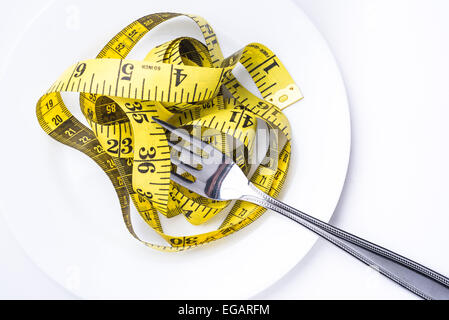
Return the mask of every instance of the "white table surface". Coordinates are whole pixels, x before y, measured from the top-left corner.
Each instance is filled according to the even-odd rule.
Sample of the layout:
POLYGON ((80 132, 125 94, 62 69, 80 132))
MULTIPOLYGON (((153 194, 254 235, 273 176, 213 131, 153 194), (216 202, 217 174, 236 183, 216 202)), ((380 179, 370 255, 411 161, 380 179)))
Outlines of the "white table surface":
MULTIPOLYGON (((344 78, 350 103, 352 130, 352 152, 346 185, 331 223, 414 259, 449 276, 449 256, 447 252, 449 216, 449 81, 449 1, 439 0, 295 0, 316 25, 328 42, 337 60, 344 78)), ((415 296, 324 241, 319 240, 306 257, 280 281, 253 298, 265 299, 415 299, 415 296)), ((30 261, 9 231, 0 214, 0 299, 17 298, 46 299, 70 299, 74 296, 52 281, 30 261)), ((20 21, 28 21, 43 4, 36 1, 15 1, 3 6, 0 12, 0 37, 3 49, 14 42, 22 27, 17 25, 12 30, 8 23, 20 17, 20 21)), ((5 51, 0 56, 0 76, 5 76, 1 67, 5 60, 5 51)))

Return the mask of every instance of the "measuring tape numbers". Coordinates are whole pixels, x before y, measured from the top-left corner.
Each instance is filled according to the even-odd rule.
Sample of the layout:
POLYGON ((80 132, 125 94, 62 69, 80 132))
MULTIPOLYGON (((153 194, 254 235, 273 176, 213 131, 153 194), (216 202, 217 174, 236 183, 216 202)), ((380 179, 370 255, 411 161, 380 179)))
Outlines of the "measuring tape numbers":
POLYGON ((157 117, 174 125, 188 129, 191 134, 199 133, 203 139, 229 155, 248 174, 251 169, 250 159, 255 151, 258 121, 263 121, 276 137, 268 147, 278 155, 274 165, 258 164, 250 179, 258 188, 274 197, 278 195, 285 181, 291 154, 291 132, 289 122, 281 110, 303 98, 301 92, 278 57, 270 49, 259 43, 252 43, 224 59, 215 33, 207 21, 199 16, 175 13, 158 13, 145 16, 128 25, 108 42, 95 59, 80 61, 67 69, 38 101, 36 107, 37 118, 42 129, 53 138, 84 153, 95 161, 111 180, 117 195, 126 227, 133 236, 147 246, 164 251, 179 251, 195 247, 224 237, 245 227, 263 214, 266 209, 243 201, 214 201, 200 196, 171 181, 170 172, 175 169, 170 161, 171 153, 165 130, 151 119, 157 117), (198 25, 204 37, 204 42, 188 37, 177 38, 153 48, 142 61, 125 59, 132 48, 147 32, 163 22, 179 16, 189 17, 198 25), (195 235, 175 236, 164 233, 159 218, 160 213, 169 218, 181 214, 191 223, 197 225, 204 223, 221 212, 228 212, 218 230, 195 235), (166 241, 167 245, 154 244, 141 240, 134 231, 130 217, 131 202, 148 225, 166 241), (80 92, 80 108, 90 127, 83 124, 72 115, 64 103, 60 92, 80 92), (256 97, 231 74, 237 63, 243 65, 253 80, 263 98, 256 97), (230 141, 239 143, 239 149, 231 148, 230 141))

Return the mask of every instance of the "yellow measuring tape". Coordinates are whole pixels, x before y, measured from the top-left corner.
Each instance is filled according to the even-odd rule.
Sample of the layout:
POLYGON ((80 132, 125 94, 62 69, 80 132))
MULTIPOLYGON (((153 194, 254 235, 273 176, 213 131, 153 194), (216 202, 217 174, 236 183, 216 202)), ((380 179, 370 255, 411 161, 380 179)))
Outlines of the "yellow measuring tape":
MULTIPOLYGON (((274 131, 282 132, 284 143, 274 143, 269 146, 276 149, 278 156, 277 166, 271 171, 268 165, 260 164, 251 177, 251 181, 263 191, 275 197, 283 186, 290 160, 290 125, 281 110, 302 98, 302 94, 277 56, 262 44, 253 42, 224 60, 215 32, 210 25, 200 16, 172 13, 158 13, 145 16, 130 24, 109 41, 95 59, 82 61, 68 68, 39 100, 36 107, 37 118, 44 131, 55 139, 84 153, 95 161, 108 176, 116 190, 126 227, 134 237, 149 247, 165 251, 180 251, 222 238, 246 226, 262 215, 265 209, 246 202, 213 201, 202 197, 172 182, 169 177, 172 167, 165 130, 150 118, 157 117, 174 125, 187 128, 193 133, 199 130, 205 140, 230 155, 245 172, 249 171, 248 155, 252 155, 256 137, 257 119, 263 120, 274 131), (195 39, 187 37, 178 38, 153 48, 142 61, 124 59, 136 43, 150 30, 165 21, 178 16, 188 16, 198 25, 204 36, 205 44, 195 39), (182 213, 191 224, 202 224, 222 211, 228 212, 218 230, 192 236, 172 236, 164 233, 159 218, 159 212, 169 218, 182 213), (130 198, 141 216, 170 245, 157 245, 140 240, 130 223, 130 198), (66 107, 59 92, 64 91, 79 92, 81 110, 89 123, 90 129, 77 120, 66 107), (238 62, 244 66, 256 85, 263 99, 259 98, 243 87, 231 72, 238 62), (233 150, 229 148, 229 136, 243 147, 233 150)), ((283 139, 279 134, 278 142, 283 139)))

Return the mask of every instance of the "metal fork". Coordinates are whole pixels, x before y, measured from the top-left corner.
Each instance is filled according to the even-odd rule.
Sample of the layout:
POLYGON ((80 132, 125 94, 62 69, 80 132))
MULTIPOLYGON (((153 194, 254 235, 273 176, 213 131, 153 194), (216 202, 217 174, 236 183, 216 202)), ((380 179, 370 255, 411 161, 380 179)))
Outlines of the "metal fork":
POLYGON ((169 140, 170 147, 181 153, 179 157, 171 157, 171 162, 194 177, 194 182, 172 171, 171 180, 204 197, 216 200, 241 200, 250 202, 283 215, 298 223, 332 243, 417 295, 425 299, 449 299, 449 279, 442 275, 414 261, 324 222, 294 208, 264 193, 252 184, 233 160, 211 145, 190 135, 184 130, 175 127, 159 119, 153 117, 153 120, 188 144, 175 143, 169 140), (196 167, 181 160, 186 156, 200 164, 201 168, 196 167), (194 152, 194 147, 202 149, 202 156, 194 152))

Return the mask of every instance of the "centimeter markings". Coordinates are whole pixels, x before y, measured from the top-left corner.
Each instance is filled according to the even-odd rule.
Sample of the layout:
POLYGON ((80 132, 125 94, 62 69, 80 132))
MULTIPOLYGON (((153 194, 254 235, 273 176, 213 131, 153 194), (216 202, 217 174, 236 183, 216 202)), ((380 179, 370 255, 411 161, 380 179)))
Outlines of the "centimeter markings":
MULTIPOLYGON (((146 16, 130 24, 112 38, 100 52, 96 58, 117 58, 117 77, 103 80, 94 69, 88 76, 78 79, 82 63, 76 64, 67 76, 67 80, 55 82, 48 91, 49 95, 42 97, 37 106, 37 117, 44 130, 57 140, 81 151, 96 161, 111 180, 119 198, 125 224, 132 235, 147 246, 166 251, 179 251, 221 238, 246 226, 259 217, 266 210, 251 204, 236 203, 218 230, 200 235, 180 237, 165 235, 152 203, 158 206, 168 206, 167 216, 173 216, 181 212, 194 224, 201 223, 220 212, 228 204, 215 202, 181 189, 170 183, 169 176, 171 166, 169 157, 170 151, 163 129, 159 132, 150 130, 151 144, 157 151, 158 156, 150 161, 157 163, 169 162, 155 174, 161 175, 157 180, 147 181, 158 188, 151 196, 137 192, 133 187, 133 169, 135 165, 147 163, 148 159, 138 158, 135 148, 146 144, 133 140, 133 130, 141 130, 140 117, 156 110, 131 111, 111 100, 97 100, 102 97, 119 96, 131 100, 168 101, 167 109, 179 112, 172 118, 176 125, 182 126, 188 123, 216 129, 223 134, 216 142, 226 146, 225 133, 243 142, 248 150, 253 146, 251 130, 255 130, 253 116, 258 116, 281 130, 288 136, 288 122, 277 107, 271 103, 260 104, 260 100, 241 90, 237 80, 222 68, 219 78, 213 88, 196 81, 190 82, 193 87, 187 87, 182 83, 184 74, 182 67, 174 69, 183 63, 208 64, 214 67, 234 66, 238 61, 247 69, 263 97, 267 98, 285 87, 285 83, 293 83, 277 57, 262 45, 253 43, 224 60, 215 33, 208 23, 200 17, 187 15, 197 23, 204 36, 207 48, 199 42, 179 39, 156 47, 153 56, 156 62, 170 63, 168 83, 151 86, 144 78, 139 81, 131 80, 130 70, 125 68, 123 60, 136 43, 150 30, 164 21, 182 15, 175 13, 160 13, 146 16), (170 246, 154 245, 139 239, 132 228, 129 212, 129 195, 133 201, 142 217, 167 240, 170 246), (88 119, 92 131, 74 118, 65 106, 59 94, 60 90, 87 92, 80 94, 80 102, 83 113, 88 119), (103 148, 99 136, 118 141, 117 154, 112 157, 103 148), (182 41, 191 41, 192 50, 184 50, 181 56, 179 47, 182 41), (288 79, 280 83, 269 74, 272 69, 288 79), (219 93, 223 84, 234 97, 224 99, 219 93), (123 154, 127 147, 133 152, 123 154), (140 198, 146 205, 138 204, 140 198), (129 82, 123 81, 128 76, 129 82), (125 137, 131 142, 124 142, 125 137)), ((252 182, 273 196, 278 194, 284 182, 289 162, 289 142, 280 152, 278 167, 275 174, 262 174, 258 169, 252 178, 252 182)), ((239 165, 246 165, 244 160, 239 165)))
POLYGON ((74 148, 86 154, 96 162, 110 178, 116 191, 124 187, 121 183, 121 178, 116 168, 112 167, 112 159, 103 149, 90 129, 89 129, 72 116, 51 132, 50 136, 51 136, 65 144, 74 148))
MULTIPOLYGON (((123 82, 122 60, 117 60, 117 76, 113 79, 103 80, 98 80, 94 71, 89 79, 81 79, 77 80, 70 77, 67 83, 63 82, 58 83, 48 91, 57 91, 64 86, 72 88, 76 82, 80 92, 88 93, 96 95, 104 95, 105 91, 110 95, 132 99, 159 101, 165 101, 175 103, 189 103, 193 104, 202 101, 210 100, 217 93, 218 84, 214 91, 206 87, 201 91, 197 90, 200 84, 194 81, 194 87, 193 91, 185 92, 185 88, 174 88, 174 82, 172 84, 173 72, 170 72, 170 81, 167 86, 155 85, 146 90, 144 78, 141 83, 136 83, 131 81, 127 83, 123 82)), ((72 76, 78 65, 73 68, 72 76)), ((84 96, 82 99, 86 99, 84 96)))

